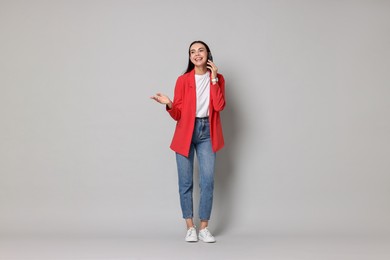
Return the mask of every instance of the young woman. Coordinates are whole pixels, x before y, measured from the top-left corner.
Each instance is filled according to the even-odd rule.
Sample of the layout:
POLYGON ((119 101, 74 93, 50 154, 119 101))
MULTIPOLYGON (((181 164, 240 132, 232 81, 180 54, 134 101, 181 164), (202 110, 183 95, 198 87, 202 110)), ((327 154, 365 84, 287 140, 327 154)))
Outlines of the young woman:
POLYGON ((225 108, 225 84, 223 76, 218 73, 218 69, 213 62, 210 50, 206 43, 197 40, 190 44, 188 67, 185 73, 178 77, 175 88, 173 101, 166 95, 158 93, 151 98, 161 104, 166 105, 166 109, 172 118, 177 121, 173 138, 170 148, 176 152, 176 158, 178 173, 180 201, 183 216, 187 226, 186 242, 194 242, 200 240, 211 243, 216 240, 207 228, 212 209, 216 152, 224 146, 220 113, 225 108), (199 170, 200 198, 199 209, 200 227, 198 236, 193 220, 193 168, 195 151, 198 160, 199 170))

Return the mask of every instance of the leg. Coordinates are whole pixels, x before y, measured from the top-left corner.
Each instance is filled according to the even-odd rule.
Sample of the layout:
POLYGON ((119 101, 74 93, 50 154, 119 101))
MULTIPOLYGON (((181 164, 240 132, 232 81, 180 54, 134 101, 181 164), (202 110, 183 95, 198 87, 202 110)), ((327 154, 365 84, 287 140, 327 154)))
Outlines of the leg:
POLYGON ((203 130, 199 136, 199 141, 196 145, 196 149, 197 157, 199 162, 200 194, 199 216, 201 220, 199 235, 199 239, 207 243, 212 243, 216 242, 215 238, 207 228, 211 213, 212 205, 213 201, 214 179, 215 166, 216 154, 212 151, 212 147, 210 138, 209 133, 210 133, 209 128, 208 121, 206 121, 201 129, 203 130))
POLYGON ((210 219, 213 201, 214 179, 215 166, 216 154, 212 151, 212 147, 209 132, 210 132, 209 127, 208 121, 206 121, 201 129, 202 129, 199 139, 196 145, 196 151, 199 164, 200 203, 199 208, 199 215, 201 222, 201 229, 207 226, 209 218, 210 219))
POLYGON ((189 157, 186 157, 177 153, 176 154, 176 158, 178 173, 178 179, 180 199, 180 203, 182 211, 183 218, 186 219, 187 227, 189 224, 193 226, 192 220, 193 216, 193 172, 194 150, 193 145, 191 145, 189 157))

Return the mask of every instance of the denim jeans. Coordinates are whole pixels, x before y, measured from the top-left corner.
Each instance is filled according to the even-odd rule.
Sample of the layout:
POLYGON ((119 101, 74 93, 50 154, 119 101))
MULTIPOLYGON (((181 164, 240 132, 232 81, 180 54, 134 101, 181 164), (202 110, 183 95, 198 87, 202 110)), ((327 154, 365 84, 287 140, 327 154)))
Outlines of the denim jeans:
POLYGON ((196 118, 189 155, 188 157, 176 153, 176 159, 178 171, 179 190, 180 198, 180 203, 184 220, 193 218, 193 171, 195 151, 196 151, 196 156, 198 160, 199 170, 200 201, 199 204, 199 218, 202 220, 209 220, 210 218, 212 208, 214 184, 214 175, 216 155, 212 150, 210 134, 210 128, 208 118, 196 118))

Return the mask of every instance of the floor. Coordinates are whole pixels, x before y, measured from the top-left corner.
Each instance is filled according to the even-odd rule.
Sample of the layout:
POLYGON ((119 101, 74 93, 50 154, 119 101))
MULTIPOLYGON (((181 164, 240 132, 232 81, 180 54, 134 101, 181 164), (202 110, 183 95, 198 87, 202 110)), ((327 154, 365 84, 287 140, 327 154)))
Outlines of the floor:
POLYGON ((282 237, 270 236, 266 237, 250 236, 219 236, 217 242, 213 244, 207 244, 202 242, 186 243, 180 238, 168 236, 164 237, 157 235, 153 238, 102 238, 98 239, 74 238, 0 238, 0 260, 7 260, 125 260, 148 259, 240 259, 294 260, 390 260, 390 237, 313 237, 282 237))

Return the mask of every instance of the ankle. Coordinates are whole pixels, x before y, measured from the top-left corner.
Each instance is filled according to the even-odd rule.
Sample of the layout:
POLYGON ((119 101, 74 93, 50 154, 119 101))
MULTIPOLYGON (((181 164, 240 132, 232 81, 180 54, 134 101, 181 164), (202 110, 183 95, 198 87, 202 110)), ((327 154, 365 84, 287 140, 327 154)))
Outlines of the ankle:
POLYGON ((200 229, 203 229, 208 227, 208 225, 200 225, 200 229))
POLYGON ((202 230, 208 227, 208 222, 202 221, 200 225, 200 230, 202 230))
POLYGON ((195 227, 193 220, 194 219, 188 218, 190 219, 185 219, 186 225, 188 230, 189 229, 193 227, 195 227))

